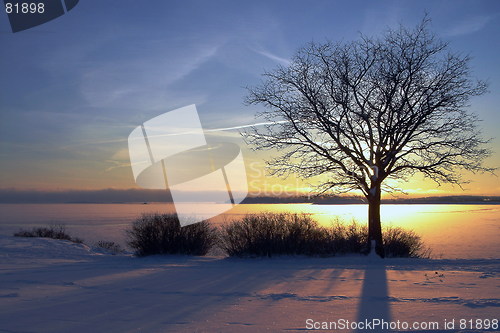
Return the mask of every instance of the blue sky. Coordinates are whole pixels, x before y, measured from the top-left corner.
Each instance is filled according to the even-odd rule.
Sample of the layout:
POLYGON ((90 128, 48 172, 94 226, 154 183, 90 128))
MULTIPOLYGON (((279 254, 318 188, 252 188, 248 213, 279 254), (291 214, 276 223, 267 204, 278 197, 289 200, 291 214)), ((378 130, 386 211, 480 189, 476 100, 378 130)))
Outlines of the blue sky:
MULTIPOLYGON (((87 189, 136 187, 128 163, 127 138, 132 129, 147 120, 164 112, 193 103, 197 105, 204 128, 232 127, 252 123, 258 107, 244 106, 245 86, 257 85, 264 70, 287 63, 298 47, 310 41, 358 39, 359 34, 376 35, 401 23, 411 26, 416 25, 427 10, 432 20, 432 30, 451 43, 451 48, 473 56, 472 64, 477 77, 489 80, 491 93, 472 100, 472 107, 483 120, 485 136, 495 137, 500 126, 499 105, 500 72, 498 64, 500 49, 500 2, 496 1, 183 1, 81 0, 77 7, 65 15, 43 25, 15 34, 10 32, 6 14, 0 15, 0 188, 39 189, 87 189)), ((500 140, 496 139, 491 143, 495 153, 489 164, 500 165, 500 140)), ((483 180, 491 193, 500 193, 498 178, 483 180)))

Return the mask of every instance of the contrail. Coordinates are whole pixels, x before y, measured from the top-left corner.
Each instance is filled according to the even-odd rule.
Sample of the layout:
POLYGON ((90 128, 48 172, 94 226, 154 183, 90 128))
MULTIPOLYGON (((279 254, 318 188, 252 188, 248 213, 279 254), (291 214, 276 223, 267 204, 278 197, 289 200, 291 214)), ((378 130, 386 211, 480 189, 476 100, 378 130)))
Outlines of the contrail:
MULTIPOLYGON (((270 125, 284 123, 289 121, 283 120, 284 121, 268 122, 263 122, 252 124, 242 125, 231 127, 220 128, 210 129, 204 129, 204 132, 211 132, 226 131, 235 130, 253 127, 260 126, 270 125)), ((63 148, 68 148, 78 146, 89 145, 100 144, 113 143, 126 142, 128 141, 127 137, 122 139, 114 139, 98 141, 88 142, 71 145, 62 147, 63 148)), ((184 134, 188 134, 192 131, 184 131, 186 132, 173 133, 158 135, 158 137, 165 136, 174 136, 184 134)))
POLYGON ((207 132, 224 131, 229 130, 233 130, 247 128, 259 126, 271 125, 276 124, 285 123, 289 121, 284 120, 283 121, 269 122, 264 122, 252 124, 236 126, 232 127, 221 128, 211 129, 206 129, 203 131, 207 132))
MULTIPOLYGON (((285 120, 282 121, 270 122, 264 122, 252 124, 242 125, 230 127, 221 128, 209 129, 203 129, 203 132, 212 132, 227 131, 241 129, 254 127, 259 126, 271 125, 276 124, 289 122, 285 120)), ((151 137, 164 137, 182 135, 188 134, 192 134, 193 132, 192 130, 189 130, 180 132, 173 133, 163 134, 148 136, 151 137)))

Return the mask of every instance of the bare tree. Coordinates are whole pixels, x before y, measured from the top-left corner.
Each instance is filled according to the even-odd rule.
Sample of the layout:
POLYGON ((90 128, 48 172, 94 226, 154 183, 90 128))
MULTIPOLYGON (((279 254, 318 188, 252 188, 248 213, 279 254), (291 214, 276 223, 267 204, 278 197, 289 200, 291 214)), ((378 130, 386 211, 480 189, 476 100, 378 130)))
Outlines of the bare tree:
POLYGON ((402 26, 394 30, 388 30, 381 38, 369 38, 362 36, 359 40, 348 43, 312 43, 298 51, 289 66, 280 66, 264 75, 265 79, 260 85, 249 89, 246 103, 264 105, 266 109, 257 116, 272 123, 264 128, 254 128, 244 133, 245 139, 257 149, 277 149, 279 154, 267 162, 272 174, 285 177, 293 173, 303 178, 319 179, 317 186, 318 193, 329 191, 340 193, 356 190, 361 191, 368 201, 369 242, 375 241, 377 254, 383 256, 382 236, 380 214, 381 192, 399 190, 387 184, 387 179, 404 180, 419 172, 438 183, 464 184, 459 171, 463 169, 473 172, 493 172, 492 168, 483 167, 482 162, 490 153, 478 130, 478 117, 467 109, 470 98, 486 92, 486 83, 472 78, 469 65, 470 57, 450 52, 447 43, 440 40, 428 30, 429 20, 425 18, 415 29, 409 29, 402 26))

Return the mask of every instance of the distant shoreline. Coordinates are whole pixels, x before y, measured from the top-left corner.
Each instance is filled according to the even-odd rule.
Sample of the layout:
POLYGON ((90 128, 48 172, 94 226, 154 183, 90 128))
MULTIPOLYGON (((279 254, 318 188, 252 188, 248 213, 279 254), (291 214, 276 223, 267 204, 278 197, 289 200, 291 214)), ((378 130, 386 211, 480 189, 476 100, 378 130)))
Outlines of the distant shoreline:
MULTIPOLYGON (((445 204, 449 205, 453 204, 492 205, 496 205, 500 204, 500 196, 443 196, 441 197, 406 198, 390 199, 382 199, 382 204, 445 204)), ((243 203, 250 204, 260 204, 273 203, 277 204, 292 203, 309 203, 317 205, 336 205, 359 204, 367 204, 361 197, 329 197, 293 198, 253 197, 244 199, 243 203)))
MULTIPOLYGON (((6 189, 0 189, 0 204, 19 203, 31 204, 42 203, 64 203, 121 204, 168 203, 172 202, 170 194, 167 190, 154 190, 134 189, 120 190, 116 189, 86 190, 46 191, 6 189)), ((330 195, 314 196, 302 195, 282 197, 274 196, 250 196, 243 200, 242 204, 295 204, 304 203, 322 205, 366 204, 364 198, 359 196, 338 196, 330 195)), ((382 204, 484 204, 493 205, 500 204, 500 196, 460 195, 449 195, 447 196, 436 196, 413 198, 388 198, 382 199, 382 204)), ((207 198, 220 197, 220 193, 208 192, 199 192, 195 193, 185 192, 181 198, 183 202, 202 201, 207 198)))
MULTIPOLYGON (((13 204, 17 205, 30 204, 82 204, 90 204, 109 205, 114 204, 125 205, 129 204, 138 205, 161 204, 171 204, 171 202, 161 202, 157 201, 151 202, 96 202, 86 201, 84 202, 0 202, 0 205, 4 205, 13 204)), ((482 205, 486 206, 495 205, 500 205, 500 202, 451 202, 442 201, 410 202, 401 201, 395 202, 386 202, 382 201, 381 205, 482 205)), ((351 203, 337 202, 324 203, 306 202, 243 202, 240 204, 253 205, 268 205, 281 204, 290 205, 299 204, 322 205, 368 205, 364 202, 351 203)))

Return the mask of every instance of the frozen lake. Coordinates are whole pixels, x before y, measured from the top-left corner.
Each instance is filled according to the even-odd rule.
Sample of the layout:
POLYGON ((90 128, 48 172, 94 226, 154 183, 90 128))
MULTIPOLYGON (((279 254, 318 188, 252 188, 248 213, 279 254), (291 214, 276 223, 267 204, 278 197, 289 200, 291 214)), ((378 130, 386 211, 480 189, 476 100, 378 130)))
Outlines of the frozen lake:
MULTIPOLYGON (((432 248, 434 257, 451 259, 460 258, 474 259, 479 258, 500 258, 500 205, 442 205, 382 205, 382 217, 383 225, 399 226, 413 230, 422 237, 425 243, 432 248)), ((125 231, 141 213, 172 212, 172 206, 162 203, 151 203, 146 205, 142 204, 0 204, 0 234, 10 235, 21 228, 30 229, 35 226, 45 226, 51 224, 65 224, 68 233, 76 237, 83 238, 87 243, 91 244, 99 240, 111 240, 125 244, 126 239, 125 231)), ((349 224, 353 219, 361 223, 366 223, 367 205, 325 205, 303 204, 241 204, 221 216, 214 218, 213 223, 222 223, 226 220, 236 219, 244 215, 269 211, 274 212, 292 212, 312 214, 320 223, 327 225, 337 218, 349 224)), ((211 205, 199 204, 199 211, 210 210, 211 205)))

